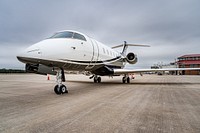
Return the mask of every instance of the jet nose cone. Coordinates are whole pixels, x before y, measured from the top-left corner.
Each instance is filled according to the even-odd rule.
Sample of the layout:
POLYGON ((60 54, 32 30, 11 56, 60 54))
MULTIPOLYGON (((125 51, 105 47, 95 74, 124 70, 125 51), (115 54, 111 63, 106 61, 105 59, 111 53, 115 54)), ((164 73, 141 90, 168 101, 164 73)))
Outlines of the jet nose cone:
POLYGON ((17 55, 17 59, 22 62, 25 63, 31 63, 33 58, 39 58, 41 56, 41 52, 39 48, 34 46, 33 44, 32 46, 31 46, 26 49, 22 51, 17 55))
POLYGON ((26 54, 26 50, 23 50, 19 52, 18 53, 16 57, 19 61, 24 62, 23 60, 23 56, 24 57, 28 56, 26 54))
POLYGON ((22 57, 21 58, 19 55, 15 57, 20 61, 21 61, 22 57))
POLYGON ((17 56, 17 59, 20 61, 25 63, 24 57, 20 56, 17 56))

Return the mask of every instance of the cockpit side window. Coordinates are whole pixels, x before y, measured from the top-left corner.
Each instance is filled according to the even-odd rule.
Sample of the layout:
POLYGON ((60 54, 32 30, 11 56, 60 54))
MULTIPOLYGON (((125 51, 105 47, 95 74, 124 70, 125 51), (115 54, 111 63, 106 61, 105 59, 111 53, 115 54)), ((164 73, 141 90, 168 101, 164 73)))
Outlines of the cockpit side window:
POLYGON ((55 34, 51 37, 49 38, 72 38, 73 36, 73 32, 59 32, 55 34))
POLYGON ((83 35, 76 33, 75 32, 73 38, 76 39, 77 39, 81 40, 86 41, 86 39, 83 35))

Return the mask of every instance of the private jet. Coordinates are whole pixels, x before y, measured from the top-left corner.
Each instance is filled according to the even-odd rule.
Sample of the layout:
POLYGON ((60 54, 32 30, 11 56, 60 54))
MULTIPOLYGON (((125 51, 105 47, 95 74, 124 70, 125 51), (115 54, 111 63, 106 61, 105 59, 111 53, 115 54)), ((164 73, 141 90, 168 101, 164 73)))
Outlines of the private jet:
POLYGON ((134 73, 154 72, 163 71, 188 70, 199 70, 200 68, 183 68, 161 69, 132 69, 134 70, 124 69, 126 63, 133 64, 137 63, 138 59, 136 54, 132 52, 127 53, 128 46, 134 46, 149 47, 149 45, 131 44, 126 43, 126 41, 122 44, 113 47, 109 47, 86 35, 76 31, 70 30, 61 31, 57 32, 52 36, 35 44, 34 44, 29 47, 19 55, 18 54, 17 59, 25 64, 25 70, 28 72, 40 74, 49 74, 56 75, 56 80, 57 84, 54 88, 54 92, 59 95, 61 94, 68 93, 68 88, 61 82, 65 82, 65 71, 78 71, 83 72, 87 75, 90 75, 90 79, 93 79, 94 83, 101 83, 101 76, 116 76, 123 75, 122 82, 125 83, 130 83, 130 79, 129 74, 134 73), (120 48, 118 47, 123 47, 121 52, 116 51, 115 48, 120 48))

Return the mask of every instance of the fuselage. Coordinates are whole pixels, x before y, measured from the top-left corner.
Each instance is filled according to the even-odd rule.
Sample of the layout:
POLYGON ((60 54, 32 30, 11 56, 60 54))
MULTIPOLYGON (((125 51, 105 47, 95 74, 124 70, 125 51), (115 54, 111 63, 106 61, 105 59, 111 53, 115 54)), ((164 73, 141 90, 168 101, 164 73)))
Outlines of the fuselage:
POLYGON ((88 36, 76 31, 71 31, 67 30, 69 31, 61 31, 56 33, 51 37, 32 45, 25 50, 21 55, 17 56, 18 59, 23 62, 27 64, 40 64, 51 67, 55 67, 62 68, 66 70, 83 71, 94 71, 102 67, 106 66, 110 68, 123 68, 125 64, 125 63, 121 54, 120 53, 88 36))

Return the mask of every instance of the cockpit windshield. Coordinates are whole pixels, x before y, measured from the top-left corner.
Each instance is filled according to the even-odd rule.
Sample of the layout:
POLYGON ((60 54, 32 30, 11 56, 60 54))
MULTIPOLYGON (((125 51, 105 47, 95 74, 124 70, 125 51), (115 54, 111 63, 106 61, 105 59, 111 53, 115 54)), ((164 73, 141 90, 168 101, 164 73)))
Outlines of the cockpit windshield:
POLYGON ((51 37, 49 38, 72 38, 73 36, 73 32, 59 32, 55 34, 51 37))
POLYGON ((66 31, 62 32, 59 32, 55 34, 51 37, 49 38, 71 38, 75 39, 82 40, 86 41, 86 39, 83 35, 73 32, 66 31))

